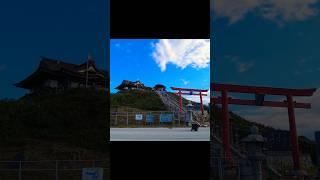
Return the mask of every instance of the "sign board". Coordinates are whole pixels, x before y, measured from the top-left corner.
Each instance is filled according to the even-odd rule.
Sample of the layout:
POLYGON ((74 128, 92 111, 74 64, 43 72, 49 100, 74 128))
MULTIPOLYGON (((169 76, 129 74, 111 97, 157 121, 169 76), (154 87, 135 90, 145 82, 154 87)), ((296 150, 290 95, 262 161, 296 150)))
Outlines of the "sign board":
POLYGON ((141 114, 136 114, 135 116, 135 120, 140 121, 144 120, 143 119, 143 115, 141 114))
POLYGON ((83 168, 82 171, 82 180, 103 180, 103 168, 83 168))
POLYGON ((173 120, 173 114, 161 114, 160 117, 160 122, 172 122, 173 120))
POLYGON ((147 114, 146 117, 146 122, 154 122, 155 117, 153 116, 155 115, 147 114))

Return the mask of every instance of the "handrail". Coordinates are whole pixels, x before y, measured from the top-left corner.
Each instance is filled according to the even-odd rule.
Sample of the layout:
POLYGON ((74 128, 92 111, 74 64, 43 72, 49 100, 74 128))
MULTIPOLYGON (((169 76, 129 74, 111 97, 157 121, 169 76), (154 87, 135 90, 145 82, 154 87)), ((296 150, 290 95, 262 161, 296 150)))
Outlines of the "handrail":
MULTIPOLYGON (((156 92, 160 97, 164 104, 172 110, 173 109, 172 106, 174 107, 174 111, 180 111, 180 105, 175 98, 176 97, 174 97, 168 93, 164 91, 156 91, 156 92)), ((186 112, 186 110, 183 106, 181 111, 186 112)))
MULTIPOLYGON (((283 176, 269 164, 267 163, 266 163, 266 168, 269 170, 278 177, 279 177, 283 176)), ((234 153, 239 157, 243 159, 246 157, 245 155, 241 154, 242 153, 238 151, 235 147, 231 146, 231 149, 233 152, 234 153)), ((217 136, 213 135, 214 140, 218 142, 221 146, 222 143, 221 138, 220 140, 217 136)))

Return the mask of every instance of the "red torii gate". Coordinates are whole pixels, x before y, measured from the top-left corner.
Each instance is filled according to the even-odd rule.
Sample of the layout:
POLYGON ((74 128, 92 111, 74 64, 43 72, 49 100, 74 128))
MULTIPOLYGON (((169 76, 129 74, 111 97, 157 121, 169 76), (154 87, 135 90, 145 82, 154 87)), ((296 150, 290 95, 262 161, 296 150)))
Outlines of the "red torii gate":
POLYGON ((299 149, 298 140, 294 112, 294 108, 302 108, 311 109, 311 103, 298 103, 293 100, 293 96, 312 96, 316 90, 315 88, 309 89, 291 89, 279 88, 265 87, 247 86, 224 84, 211 83, 211 91, 217 91, 221 92, 221 97, 211 97, 211 102, 214 104, 222 104, 223 122, 223 131, 222 135, 224 156, 227 160, 232 160, 230 145, 230 133, 229 135, 230 128, 229 115, 228 104, 243 105, 263 106, 272 107, 287 107, 288 109, 290 132, 292 148, 292 156, 295 170, 300 170, 299 149), (228 92, 241 93, 256 94, 256 100, 234 99, 228 96, 228 92), (286 96, 287 100, 285 101, 264 101, 264 94, 273 95, 279 95, 286 96))
POLYGON ((180 112, 182 112, 182 95, 193 95, 200 96, 201 111, 203 115, 204 112, 202 96, 207 96, 207 94, 203 94, 203 93, 207 93, 208 91, 209 90, 193 89, 185 88, 181 88, 171 87, 172 91, 173 90, 179 91, 174 93, 177 94, 178 94, 180 98, 180 112), (194 92, 197 92, 195 95, 194 92))

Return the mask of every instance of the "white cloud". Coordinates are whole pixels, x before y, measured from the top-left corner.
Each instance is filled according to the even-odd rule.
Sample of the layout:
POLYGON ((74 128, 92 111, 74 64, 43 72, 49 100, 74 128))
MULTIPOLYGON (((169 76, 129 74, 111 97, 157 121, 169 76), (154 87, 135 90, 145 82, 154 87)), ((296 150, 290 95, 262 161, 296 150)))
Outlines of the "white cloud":
POLYGON ((254 65, 253 63, 249 63, 239 62, 235 65, 237 65, 237 68, 238 72, 243 73, 241 72, 245 72, 252 68, 254 65))
MULTIPOLYGON (((300 102, 311 103, 312 109, 295 109, 295 115, 297 130, 299 135, 304 135, 314 140, 314 132, 320 130, 320 90, 318 89, 312 97, 295 97, 293 101, 300 102)), ((258 108, 246 107, 249 109, 245 110, 233 111, 236 113, 249 120, 268 125, 277 128, 284 129, 288 130, 289 128, 288 113, 286 108, 274 108, 264 107, 258 108)))
POLYGON ((252 62, 244 62, 239 60, 241 59, 237 56, 226 55, 225 58, 229 59, 230 61, 230 62, 234 63, 236 67, 238 72, 242 73, 247 71, 253 67, 254 65, 254 63, 252 62))
POLYGON ((182 81, 184 85, 187 85, 191 82, 183 79, 180 80, 182 81))
POLYGON ((319 0, 235 0, 215 0, 212 4, 211 10, 213 10, 215 15, 217 18, 221 17, 225 17, 229 19, 229 23, 232 24, 241 20, 249 13, 253 12, 261 16, 266 19, 282 24, 284 22, 297 21, 301 21, 309 18, 313 16, 317 15, 318 11, 314 6, 319 0))
POLYGON ((199 69, 200 68, 205 68, 209 66, 210 60, 210 39, 160 39, 157 43, 153 44, 154 50, 152 56, 160 68, 163 73, 166 69, 167 64, 173 64, 182 69, 186 68, 188 66, 199 69))

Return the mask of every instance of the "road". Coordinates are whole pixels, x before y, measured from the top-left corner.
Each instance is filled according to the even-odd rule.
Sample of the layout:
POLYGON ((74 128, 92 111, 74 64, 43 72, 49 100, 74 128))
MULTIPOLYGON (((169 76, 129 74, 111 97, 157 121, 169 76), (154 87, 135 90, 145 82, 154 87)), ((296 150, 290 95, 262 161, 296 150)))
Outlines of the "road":
POLYGON ((200 127, 198 131, 190 131, 191 128, 170 128, 172 129, 166 128, 112 128, 110 129, 110 133, 111 141, 209 141, 210 137, 210 128, 200 127))

